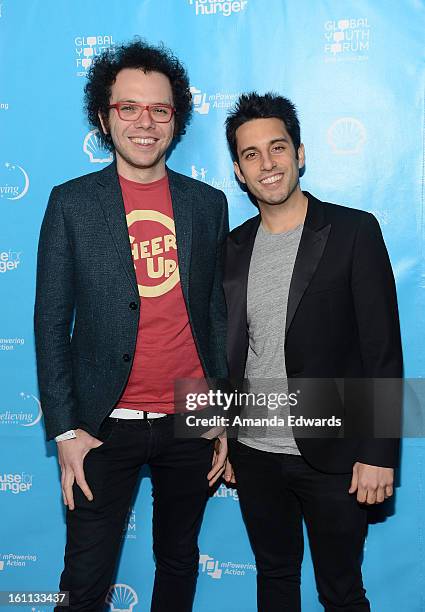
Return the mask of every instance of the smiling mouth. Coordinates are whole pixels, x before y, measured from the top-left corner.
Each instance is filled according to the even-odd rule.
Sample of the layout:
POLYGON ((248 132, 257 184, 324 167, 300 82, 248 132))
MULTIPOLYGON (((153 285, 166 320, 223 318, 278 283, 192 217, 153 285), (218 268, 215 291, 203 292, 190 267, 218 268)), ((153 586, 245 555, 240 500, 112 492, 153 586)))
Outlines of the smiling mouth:
POLYGON ((266 185, 273 184, 278 182, 283 178, 283 174, 281 173, 277 174, 275 174, 271 176, 269 176, 259 181, 261 184, 266 185))
POLYGON ((133 143, 137 145, 145 146, 149 146, 152 145, 156 143, 158 139, 150 137, 143 138, 139 137, 129 137, 129 140, 133 143))

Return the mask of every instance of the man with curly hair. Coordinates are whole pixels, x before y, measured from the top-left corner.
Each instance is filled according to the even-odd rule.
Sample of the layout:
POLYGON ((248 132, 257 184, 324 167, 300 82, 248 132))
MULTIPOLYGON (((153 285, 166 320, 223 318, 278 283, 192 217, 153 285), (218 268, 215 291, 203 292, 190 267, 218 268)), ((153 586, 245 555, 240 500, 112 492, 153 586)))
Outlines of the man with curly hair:
POLYGON ((166 155, 173 143, 183 134, 191 114, 191 98, 187 72, 170 51, 139 40, 104 52, 92 63, 84 93, 89 122, 98 129, 104 145, 114 153, 114 163, 100 171, 74 179, 53 189, 41 229, 38 257, 35 327, 39 384, 48 439, 57 439, 63 497, 67 510, 67 541, 60 589, 70 592, 69 610, 93 612, 102 610, 111 583, 125 523, 142 465, 150 465, 153 489, 153 547, 157 564, 151 610, 157 612, 187 612, 192 609, 198 566, 197 539, 209 488, 225 470, 226 440, 215 442, 204 437, 180 440, 174 436, 174 383, 175 379, 226 377, 225 344, 225 308, 221 285, 221 246, 228 229, 226 198, 222 192, 166 168, 166 155))

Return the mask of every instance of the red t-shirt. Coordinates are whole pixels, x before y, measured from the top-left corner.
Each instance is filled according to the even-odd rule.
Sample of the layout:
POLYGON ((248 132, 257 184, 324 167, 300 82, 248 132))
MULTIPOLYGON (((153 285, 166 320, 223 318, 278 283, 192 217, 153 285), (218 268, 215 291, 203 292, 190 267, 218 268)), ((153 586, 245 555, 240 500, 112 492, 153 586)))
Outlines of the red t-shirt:
POLYGON ((177 247, 172 203, 167 176, 148 184, 134 182, 119 176, 123 196, 132 252, 140 298, 140 319, 134 361, 128 382, 117 407, 157 412, 174 412, 174 380, 181 378, 203 378, 204 374, 194 341, 180 282, 177 247))

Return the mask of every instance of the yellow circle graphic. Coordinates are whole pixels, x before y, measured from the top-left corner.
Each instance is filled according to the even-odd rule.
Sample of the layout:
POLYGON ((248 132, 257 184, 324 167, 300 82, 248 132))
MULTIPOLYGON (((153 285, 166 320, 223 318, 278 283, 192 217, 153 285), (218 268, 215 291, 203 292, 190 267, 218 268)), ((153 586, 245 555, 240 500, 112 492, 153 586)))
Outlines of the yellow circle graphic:
MULTIPOLYGON (((129 229, 133 223, 137 221, 152 221, 160 223, 164 226, 175 236, 175 225, 173 219, 158 211, 150 210, 134 210, 126 215, 127 225, 129 229)), ((138 289, 140 297, 158 297, 163 295, 175 287, 180 279, 178 264, 173 273, 163 282, 155 286, 146 286, 138 284, 138 289)))

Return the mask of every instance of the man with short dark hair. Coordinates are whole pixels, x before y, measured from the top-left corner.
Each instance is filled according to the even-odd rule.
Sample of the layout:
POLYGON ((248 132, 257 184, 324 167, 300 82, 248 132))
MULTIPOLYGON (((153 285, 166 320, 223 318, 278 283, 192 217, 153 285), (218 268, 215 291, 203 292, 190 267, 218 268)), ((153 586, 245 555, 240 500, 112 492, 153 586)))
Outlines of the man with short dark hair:
POLYGON ((209 488, 223 472, 227 449, 225 439, 215 444, 207 438, 177 439, 174 435, 174 380, 225 377, 225 306, 221 282, 221 246, 228 229, 226 198, 223 193, 168 169, 164 161, 172 143, 183 134, 191 113, 191 98, 186 70, 168 50, 138 41, 106 51, 93 62, 85 89, 89 122, 99 129, 102 141, 115 155, 114 163, 99 172, 78 178, 53 189, 42 225, 39 244, 35 325, 39 383, 48 439, 57 439, 64 502, 67 506, 67 543, 60 589, 70 592, 70 610, 93 612, 103 609, 105 597, 110 587, 125 521, 142 464, 150 465, 153 488, 153 542, 156 570, 151 610, 157 612, 188 612, 192 609, 199 559, 197 539, 209 488))
MULTIPOLYGON (((227 137, 238 179, 256 201, 260 214, 233 230, 228 237, 224 284, 228 313, 228 358, 230 378, 256 396, 287 398, 269 418, 259 419, 263 428, 255 427, 255 419, 245 420, 229 450, 238 489, 241 507, 257 563, 258 609, 262 612, 300 611, 300 577, 303 552, 302 517, 306 523, 320 600, 328 612, 339 610, 362 612, 370 609, 362 583, 361 558, 367 526, 367 505, 379 503, 393 494, 393 472, 397 462, 398 442, 389 435, 397 435, 399 401, 377 402, 377 390, 389 399, 388 386, 402 377, 402 357, 395 285, 385 245, 376 219, 368 213, 320 201, 300 188, 299 175, 306 159, 295 107, 287 98, 272 94, 261 96, 254 92, 241 97, 226 121, 227 137), (371 421, 379 430, 374 439, 371 421), (370 402, 370 385, 375 403, 370 402)), ((259 416, 258 408, 249 407, 249 417, 259 416)))

